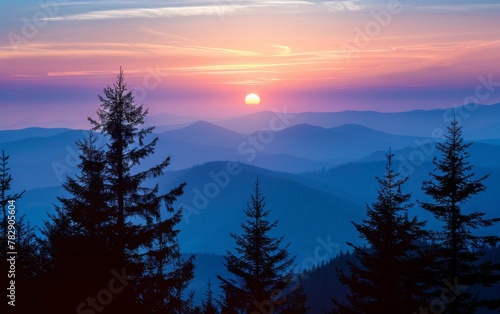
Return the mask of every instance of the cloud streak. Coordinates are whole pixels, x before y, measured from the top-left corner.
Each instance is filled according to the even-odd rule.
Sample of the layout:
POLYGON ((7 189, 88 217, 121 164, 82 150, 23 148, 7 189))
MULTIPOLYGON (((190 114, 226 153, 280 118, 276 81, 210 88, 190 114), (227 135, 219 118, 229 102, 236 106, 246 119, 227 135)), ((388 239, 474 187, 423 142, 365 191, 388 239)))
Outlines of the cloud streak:
MULTIPOLYGON (((201 103, 216 103, 221 112, 233 101, 232 96, 252 90, 275 95, 277 102, 289 91, 302 91, 288 101, 299 102, 301 93, 312 107, 320 104, 306 98, 311 96, 319 102, 323 101, 314 91, 321 89, 329 91, 352 89, 363 91, 369 89, 408 86, 466 86, 478 75, 484 73, 499 76, 500 35, 497 4, 493 0, 461 1, 458 5, 446 6, 447 0, 400 0, 405 9, 366 44, 354 45, 364 40, 360 34, 377 20, 373 13, 386 10, 391 0, 308 1, 301 0, 180 0, 70 1, 60 0, 62 4, 57 13, 32 36, 28 36, 14 48, 7 36, 0 37, 0 92, 4 101, 22 104, 26 93, 12 92, 39 89, 33 103, 62 102, 59 91, 89 89, 91 102, 95 92, 114 78, 119 67, 123 66, 132 86, 139 86, 150 68, 160 69, 164 79, 158 88, 149 94, 148 103, 157 98, 159 106, 170 97, 178 104, 197 110, 203 110, 201 103)), ((40 9, 36 0, 27 0, 29 4, 19 3, 18 15, 3 21, 5 32, 24 36, 34 13, 40 9)), ((325 103, 332 104, 332 98, 330 94, 324 98, 325 103)), ((77 98, 72 91, 67 99, 77 98)), ((373 106, 371 100, 365 107, 373 106)), ((373 98, 373 103, 382 102, 373 98)))
POLYGON ((221 2, 215 1, 210 5, 167 6, 151 8, 130 8, 116 9, 96 10, 84 13, 73 14, 44 18, 48 21, 88 21, 139 18, 163 18, 201 16, 214 16, 256 14, 271 14, 275 13, 286 14, 290 14, 322 12, 357 11, 365 7, 353 1, 334 1, 316 2, 297 0, 281 0, 274 1, 262 0, 260 1, 229 1, 221 2))

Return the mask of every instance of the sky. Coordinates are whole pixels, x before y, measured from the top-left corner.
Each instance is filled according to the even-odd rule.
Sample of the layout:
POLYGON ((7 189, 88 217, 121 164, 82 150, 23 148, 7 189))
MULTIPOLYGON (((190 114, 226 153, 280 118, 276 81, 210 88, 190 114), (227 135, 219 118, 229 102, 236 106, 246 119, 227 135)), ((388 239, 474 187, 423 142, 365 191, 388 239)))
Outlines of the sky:
MULTIPOLYGON (((185 1, 40 0, 3 1, 0 7, 0 129, 28 126, 67 126, 95 113, 100 104, 97 97, 105 86, 113 84, 121 66, 129 88, 134 90, 137 102, 150 109, 151 114, 165 112, 180 115, 217 118, 236 116, 262 110, 287 107, 288 112, 366 110, 385 112, 454 107, 474 98, 478 84, 486 80, 500 82, 500 1, 392 0, 309 1, 301 0, 211 0, 185 1), (244 99, 248 93, 257 93, 262 100, 259 106, 245 106, 244 99)), ((481 102, 487 104, 500 102, 500 83, 492 83, 497 85, 481 102)))

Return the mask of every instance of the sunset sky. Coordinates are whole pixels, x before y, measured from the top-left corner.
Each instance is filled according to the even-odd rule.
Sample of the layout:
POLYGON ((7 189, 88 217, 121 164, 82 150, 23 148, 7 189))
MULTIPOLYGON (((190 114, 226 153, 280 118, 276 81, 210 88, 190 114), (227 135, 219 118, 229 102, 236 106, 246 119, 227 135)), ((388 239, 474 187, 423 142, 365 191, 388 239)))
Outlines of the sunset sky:
POLYGON ((103 87, 114 82, 119 68, 123 67, 128 86, 135 89, 138 100, 155 113, 163 112, 202 117, 225 117, 286 106, 290 112, 359 110, 394 111, 451 107, 462 103, 465 97, 473 95, 481 77, 492 77, 499 87, 483 104, 500 102, 500 1, 391 0, 381 1, 230 0, 182 1, 92 1, 18 0, 0 4, 0 129, 21 125, 48 125, 61 126, 61 121, 82 120, 99 108, 98 96, 103 87), (262 102, 257 106, 245 106, 244 99, 248 93, 258 93, 262 102))

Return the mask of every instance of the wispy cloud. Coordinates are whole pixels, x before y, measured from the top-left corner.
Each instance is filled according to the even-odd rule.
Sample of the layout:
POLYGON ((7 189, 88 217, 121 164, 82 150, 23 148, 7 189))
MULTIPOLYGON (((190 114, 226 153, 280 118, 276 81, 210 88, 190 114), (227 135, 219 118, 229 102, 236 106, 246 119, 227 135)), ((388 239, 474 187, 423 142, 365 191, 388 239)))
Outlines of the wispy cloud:
POLYGON ((254 57, 261 56, 261 53, 247 50, 218 47, 187 45, 167 45, 143 43, 103 43, 99 42, 93 43, 29 43, 19 47, 18 50, 13 50, 8 47, 0 47, 0 59, 24 58, 59 57, 67 58, 76 57, 116 56, 147 56, 153 54, 160 56, 172 56, 176 55, 185 57, 195 55, 209 57, 225 57, 229 56, 238 57, 254 57))
POLYGON ((225 14, 235 14, 247 8, 244 6, 225 6, 221 7, 213 6, 191 6, 189 7, 173 7, 151 8, 136 8, 111 10, 93 11, 86 13, 75 14, 48 18, 45 20, 54 21, 73 21, 96 20, 106 20, 132 18, 156 18, 163 17, 186 16, 214 15, 225 14))
POLYGON ((266 85, 282 81, 284 79, 278 78, 255 78, 257 79, 248 80, 234 81, 222 82, 223 85, 266 85))
POLYGON ((279 49, 279 51, 276 55, 282 56, 285 55, 289 55, 293 52, 292 51, 291 47, 283 45, 275 45, 273 46, 279 49))
MULTIPOLYGON (((361 10, 363 6, 354 1, 324 1, 316 2, 301 0, 259 0, 255 1, 214 1, 210 4, 200 4, 184 5, 176 5, 167 6, 96 10, 83 13, 64 15, 46 18, 45 20, 52 21, 70 21, 103 20, 137 18, 181 17, 198 16, 218 16, 231 15, 285 13, 301 13, 327 11, 333 12, 340 11, 352 11, 361 10)), ((103 5, 111 4, 107 1, 99 2, 103 5)))
MULTIPOLYGON (((49 72, 48 71, 47 76, 51 77, 58 76, 87 76, 91 75, 92 76, 106 74, 110 74, 110 72, 108 71, 64 71, 62 72, 49 72)), ((132 71, 127 71, 130 72, 132 71)))
POLYGON ((443 12, 456 13, 476 11, 500 10, 500 4, 486 4, 469 3, 465 4, 445 4, 427 5, 423 5, 419 6, 418 3, 415 7, 420 10, 430 11, 437 12, 443 12))
POLYGON ((223 48, 214 47, 198 46, 185 46, 181 48, 188 50, 203 52, 211 54, 223 55, 242 56, 252 57, 258 56, 262 56, 262 54, 257 52, 246 50, 242 50, 223 48))

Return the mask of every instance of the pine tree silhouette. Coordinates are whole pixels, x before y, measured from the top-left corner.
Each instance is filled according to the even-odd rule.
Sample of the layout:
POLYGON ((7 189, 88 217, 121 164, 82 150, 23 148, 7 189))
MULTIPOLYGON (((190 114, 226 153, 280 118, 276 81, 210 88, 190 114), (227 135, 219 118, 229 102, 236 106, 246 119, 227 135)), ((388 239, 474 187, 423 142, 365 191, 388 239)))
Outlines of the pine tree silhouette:
POLYGON ((434 239, 439 245, 439 258, 436 265, 440 280, 455 286, 455 294, 456 298, 447 308, 445 313, 473 313, 481 306, 498 307, 498 302, 483 300, 478 296, 468 291, 464 291, 459 286, 490 285, 498 281, 499 277, 498 272, 494 275, 494 267, 491 263, 477 264, 485 245, 495 246, 499 241, 499 237, 495 235, 489 236, 480 236, 474 233, 475 229, 491 226, 500 220, 499 218, 485 219, 485 214, 481 212, 464 213, 462 207, 471 197, 485 190, 483 182, 487 179, 487 175, 477 178, 472 171, 472 166, 468 160, 470 156, 467 150, 473 143, 464 143, 461 127, 455 118, 448 128, 445 142, 437 144, 437 148, 441 155, 440 159, 434 158, 433 162, 435 166, 434 172, 430 174, 430 180, 424 181, 422 185, 424 192, 432 198, 434 202, 421 202, 421 206, 433 214, 436 218, 444 223, 443 231, 434 233, 434 239))
MULTIPOLYGON (((0 159, 0 205, 2 209, 2 215, 0 225, 0 234, 1 244, 0 257, 1 261, 0 264, 2 271, 5 271, 5 276, 1 281, 7 289, 11 284, 12 279, 15 283, 16 298, 14 303, 15 307, 6 303, 12 299, 7 297, 1 307, 5 309, 5 313, 10 313, 19 310, 29 309, 30 300, 28 296, 35 291, 34 286, 39 287, 37 280, 44 272, 44 265, 40 249, 39 240, 34 229, 26 219, 26 212, 23 211, 23 205, 17 201, 25 194, 24 190, 18 193, 11 193, 11 183, 13 179, 8 166, 8 161, 10 157, 3 150, 0 159), (15 272, 11 272, 10 263, 7 259, 15 259, 15 272), (7 254, 7 252, 15 252, 15 254, 7 254)), ((7 296, 11 290, 7 290, 7 296)))
POLYGON ((425 266, 422 262, 422 252, 418 243, 427 234, 422 228, 425 223, 418 221, 416 217, 409 219, 408 210, 413 206, 410 202, 411 194, 402 193, 401 186, 407 182, 408 178, 401 178, 392 168, 392 161, 394 154, 388 152, 385 173, 382 179, 377 177, 379 185, 377 201, 367 208, 367 218, 360 224, 352 222, 359 233, 361 238, 367 241, 368 247, 356 246, 348 242, 348 245, 352 247, 357 258, 357 262, 348 262, 350 268, 348 272, 338 270, 340 281, 350 289, 350 293, 347 297, 347 305, 334 300, 338 313, 413 313, 422 305, 427 275, 425 266))
MULTIPOLYGON (((1 235, 5 237, 5 242, 2 241, 3 247, 7 247, 6 237, 4 236, 7 234, 8 226, 8 209, 9 201, 15 202, 17 200, 22 197, 25 191, 18 193, 11 194, 7 193, 11 190, 11 183, 13 179, 12 175, 10 173, 10 168, 8 168, 8 162, 9 156, 4 154, 6 153, 2 149, 2 155, 0 158, 0 205, 2 209, 2 221, 0 226, 2 231, 1 235)), ((1 254, 4 254, 3 250, 1 254)))
POLYGON ((216 303, 213 296, 213 292, 211 286, 211 282, 209 279, 207 286, 207 290, 205 294, 205 298, 202 301, 201 312, 204 314, 219 314, 219 312, 215 303, 216 303))
POLYGON ((154 127, 141 128, 148 111, 135 103, 133 93, 127 89, 122 69, 114 86, 104 88, 104 96, 99 95, 101 106, 97 113, 97 120, 89 118, 93 128, 88 138, 77 143, 80 153, 78 167, 81 173, 72 178, 68 178, 63 187, 72 197, 60 197, 61 206, 56 207, 56 212, 45 225, 46 245, 53 263, 53 290, 67 291, 68 295, 60 305, 64 308, 83 311, 89 309, 111 313, 138 312, 148 312, 154 310, 165 310, 171 300, 163 293, 181 285, 185 286, 192 279, 192 258, 181 261, 176 226, 181 218, 181 210, 174 210, 172 205, 183 192, 184 182, 167 193, 160 193, 158 183, 150 187, 146 186, 146 180, 159 177, 170 163, 170 157, 166 157, 161 163, 145 170, 138 167, 146 158, 154 153, 158 137, 148 139, 154 127), (105 300, 89 301, 88 297, 93 297, 118 277, 122 286, 116 288, 111 301, 105 300), (175 273, 168 273, 170 267, 187 271, 187 276, 171 278, 175 273), (74 289, 63 289, 70 286, 74 289), (103 144, 97 145, 101 139, 103 144))
POLYGON ((222 278, 219 274, 217 278, 221 281, 221 286, 224 292, 221 302, 222 313, 247 313, 260 312, 264 309, 269 312, 279 313, 289 299, 283 293, 292 281, 292 273, 290 269, 295 258, 289 256, 288 245, 280 248, 283 238, 271 238, 268 233, 277 226, 278 221, 270 222, 266 219, 271 211, 265 209, 265 197, 261 195, 259 179, 256 179, 254 193, 251 197, 251 202, 245 210, 246 218, 245 222, 240 225, 243 230, 243 235, 230 234, 236 243, 236 255, 227 250, 224 263, 227 269, 234 277, 222 278))
POLYGON ((282 308, 281 313, 292 314, 307 314, 310 308, 307 305, 308 297, 304 289, 304 275, 299 271, 293 283, 287 287, 286 293, 287 297, 286 302, 282 308))

